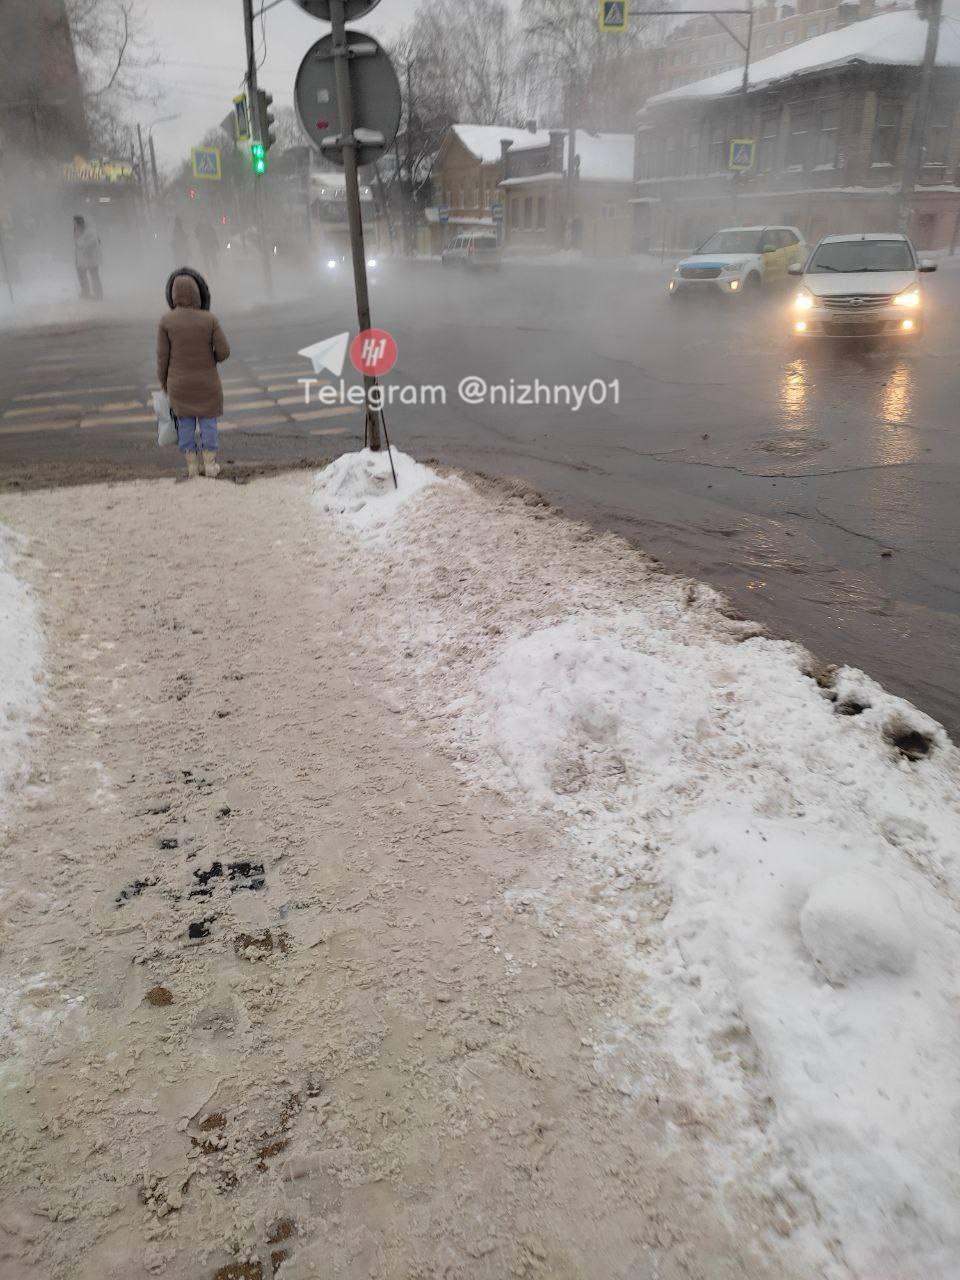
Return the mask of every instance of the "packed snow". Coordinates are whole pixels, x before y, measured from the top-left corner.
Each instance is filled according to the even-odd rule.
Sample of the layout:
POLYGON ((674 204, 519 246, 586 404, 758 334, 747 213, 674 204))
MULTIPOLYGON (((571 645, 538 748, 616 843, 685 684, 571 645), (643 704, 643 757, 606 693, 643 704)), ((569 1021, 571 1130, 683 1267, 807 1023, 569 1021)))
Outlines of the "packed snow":
POLYGON ((374 539, 383 534, 401 507, 428 486, 444 482, 433 471, 394 449, 374 451, 366 449, 357 453, 344 454, 318 475, 313 498, 320 511, 334 515, 344 526, 374 539), (394 467, 391 471, 391 453, 394 467))
MULTIPOLYGON (((894 66, 915 66, 922 62, 928 24, 912 9, 884 13, 804 41, 753 63, 749 71, 749 88, 755 89, 797 76, 854 63, 865 63, 894 66)), ((692 98, 712 98, 740 92, 742 84, 742 70, 737 68, 650 97, 647 106, 692 98)), ((960 66, 960 26, 955 19, 947 18, 941 26, 936 62, 938 66, 960 66)))
POLYGON ((5 824, 7 806, 5 798, 17 777, 22 773, 29 722, 37 710, 39 698, 38 682, 41 669, 41 642, 34 604, 28 590, 9 567, 18 550, 17 540, 10 531, 0 525, 0 831, 5 824))
MULTIPOLYGON (((556 567, 520 561, 525 526, 515 519, 505 558, 480 495, 438 490, 406 459, 418 482, 409 502, 364 490, 363 525, 391 526, 392 550, 410 581, 409 617, 391 607, 392 640, 418 659, 425 709, 473 776, 563 817, 580 857, 608 867, 610 890, 603 916, 634 965, 635 914, 619 909, 616 889, 632 883, 660 883, 669 901, 655 951, 639 962, 637 987, 663 1011, 664 1046, 720 1100, 749 1095, 759 1110, 773 1099, 764 1135, 778 1150, 783 1175, 771 1190, 796 1216, 802 1203, 819 1226, 817 1274, 842 1279, 956 1280, 960 1243, 960 1023, 960 757, 939 724, 848 667, 817 683, 814 659, 796 645, 764 638, 753 625, 729 620, 710 589, 655 573, 630 603, 590 578, 558 579, 556 567), (444 577, 458 585, 445 599, 437 583, 444 577)), ((712 1153, 735 1181, 748 1166, 756 1139, 743 1132, 716 1134, 712 1153)), ((338 465, 352 493, 367 465, 356 455, 338 465)), ((609 538, 610 556, 637 555, 609 538)), ((558 520, 553 538, 578 536, 558 520)), ((612 1027, 610 1041, 632 1032, 612 1027)))
POLYGON ((550 140, 549 131, 533 131, 523 128, 456 123, 451 126, 451 131, 470 152, 485 165, 499 162, 501 155, 501 140, 506 140, 517 146, 536 145, 548 145, 550 140))

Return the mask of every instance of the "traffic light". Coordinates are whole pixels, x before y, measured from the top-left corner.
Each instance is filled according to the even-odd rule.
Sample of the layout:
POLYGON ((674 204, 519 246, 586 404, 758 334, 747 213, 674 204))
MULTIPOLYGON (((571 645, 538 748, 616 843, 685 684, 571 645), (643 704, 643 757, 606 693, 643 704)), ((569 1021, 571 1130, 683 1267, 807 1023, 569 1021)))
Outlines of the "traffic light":
POLYGON ((188 193, 191 200, 197 199, 197 190, 194 188, 190 188, 188 193))
POLYGON ((276 119, 270 110, 273 100, 273 95, 263 90, 257 90, 257 113, 258 137, 266 152, 276 141, 276 136, 272 129, 276 119))
POLYGON ((257 142, 251 143, 251 165, 253 173, 259 175, 265 174, 266 170, 265 148, 262 143, 257 142))

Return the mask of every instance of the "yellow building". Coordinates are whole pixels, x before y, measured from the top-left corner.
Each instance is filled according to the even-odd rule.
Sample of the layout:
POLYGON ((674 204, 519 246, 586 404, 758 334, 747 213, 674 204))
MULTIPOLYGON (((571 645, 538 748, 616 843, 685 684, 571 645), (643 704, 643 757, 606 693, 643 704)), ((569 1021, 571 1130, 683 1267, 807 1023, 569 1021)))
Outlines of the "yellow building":
POLYGON ((596 257, 620 256, 630 252, 632 233, 631 197, 633 193, 634 138, 628 134, 595 134, 576 130, 572 181, 568 180, 568 134, 562 130, 551 130, 544 141, 524 139, 510 146, 504 157, 504 176, 499 188, 504 204, 504 236, 507 249, 521 251, 553 251, 565 247, 565 225, 570 220, 570 247, 596 257))
POLYGON ((498 186, 503 176, 503 154, 508 147, 518 143, 546 145, 549 141, 549 133, 536 130, 534 122, 529 122, 526 128, 453 124, 443 139, 432 168, 433 208, 427 212, 427 243, 420 246, 424 251, 439 253, 448 239, 466 226, 493 228, 493 208, 502 199, 498 186))

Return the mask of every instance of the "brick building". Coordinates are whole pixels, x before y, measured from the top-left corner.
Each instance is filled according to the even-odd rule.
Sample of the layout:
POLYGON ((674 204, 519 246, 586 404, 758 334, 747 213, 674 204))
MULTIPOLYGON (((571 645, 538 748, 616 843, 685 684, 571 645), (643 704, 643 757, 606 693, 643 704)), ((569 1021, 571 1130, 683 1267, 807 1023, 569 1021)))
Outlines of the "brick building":
MULTIPOLYGON (((633 245, 638 250, 663 244, 672 250, 687 250, 719 226, 768 222, 799 226, 811 242, 824 233, 896 228, 903 164, 916 102, 927 23, 912 10, 896 10, 806 41, 753 64, 748 94, 742 95, 738 68, 652 97, 639 115, 636 141, 633 245), (729 171, 729 142, 735 138, 755 140, 754 164, 746 174, 729 171)), ((931 109, 924 130, 924 160, 912 206, 911 233, 921 248, 948 247, 957 235, 960 195, 960 29, 945 20, 941 30, 931 109)))

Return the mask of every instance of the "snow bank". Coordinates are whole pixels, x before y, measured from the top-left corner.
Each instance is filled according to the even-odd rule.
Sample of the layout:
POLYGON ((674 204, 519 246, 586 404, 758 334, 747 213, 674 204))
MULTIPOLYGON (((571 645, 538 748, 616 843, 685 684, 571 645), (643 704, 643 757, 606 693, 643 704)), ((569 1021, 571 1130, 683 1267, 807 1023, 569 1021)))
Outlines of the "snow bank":
POLYGON ((857 672, 842 673, 837 698, 859 697, 860 715, 840 715, 803 670, 800 651, 788 644, 753 638, 740 645, 656 625, 639 609, 608 616, 580 616, 508 641, 466 707, 475 740, 493 762, 497 781, 568 812, 586 848, 604 851, 622 877, 650 870, 639 834, 656 841, 657 861, 674 893, 659 974, 663 1007, 670 1008, 676 1056, 697 1065, 725 1093, 710 1042, 745 1021, 759 1049, 776 1104, 776 1122, 793 1177, 812 1192, 860 1275, 893 1274, 900 1280, 948 1280, 959 1256, 960 1124, 960 1029, 954 1012, 960 999, 960 916, 941 885, 955 881, 960 844, 960 797, 944 763, 955 751, 937 725, 857 672), (931 743, 928 757, 911 764, 893 743, 904 725, 931 743))
POLYGON ((317 475, 313 500, 320 511, 333 516, 339 523, 356 532, 371 538, 382 537, 402 507, 431 485, 451 482, 442 480, 436 473, 395 449, 391 450, 397 483, 395 487, 387 450, 375 451, 365 449, 359 452, 344 454, 317 475))
POLYGON ((34 606, 28 590, 7 567, 16 546, 14 534, 0 525, 0 829, 4 826, 6 806, 5 798, 22 768, 28 724, 38 705, 38 682, 41 666, 41 644, 34 606))
MULTIPOLYGON (((418 503, 392 507, 389 641, 416 704, 473 777, 563 818, 571 860, 556 871, 566 890, 543 888, 576 913, 580 928, 603 926, 636 993, 636 1005, 598 1010, 597 1071, 602 1073, 634 1035, 642 1054, 669 1054, 711 1122, 702 1150, 721 1187, 740 1188, 758 1176, 783 1215, 775 1227, 806 1252, 804 1273, 832 1280, 956 1280, 960 1245, 960 1021, 960 756, 939 725, 853 668, 837 671, 824 689, 812 676, 813 660, 798 646, 757 636, 755 626, 725 617, 710 589, 654 571, 627 545, 549 516, 507 485, 498 498, 464 489, 453 499, 435 485, 418 503), (641 1012, 642 1036, 624 1017, 641 1012)), ((650 1081, 639 1077, 631 1087, 649 1095, 650 1081)))

